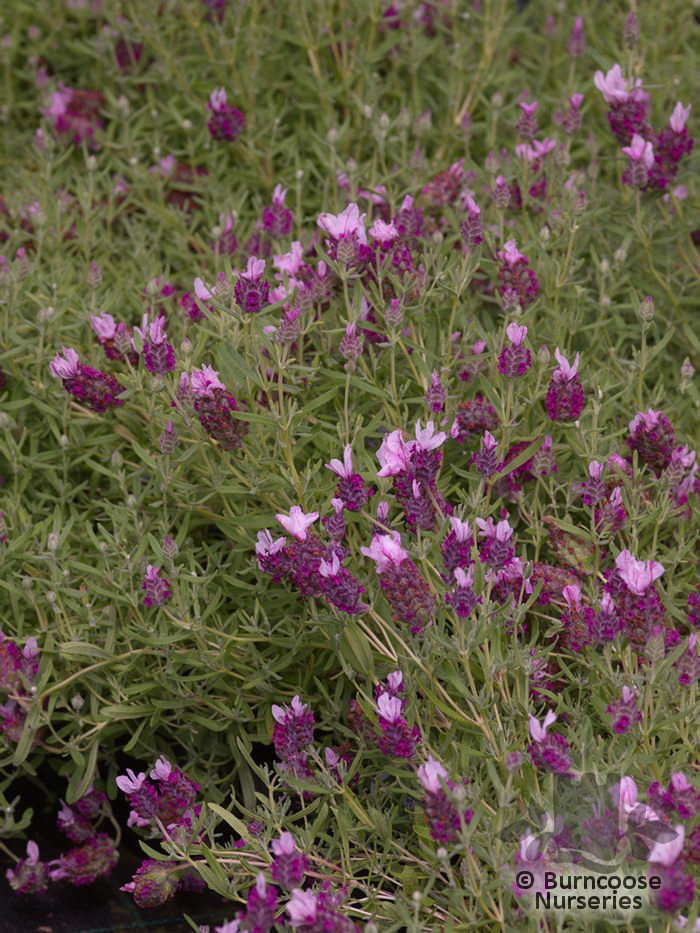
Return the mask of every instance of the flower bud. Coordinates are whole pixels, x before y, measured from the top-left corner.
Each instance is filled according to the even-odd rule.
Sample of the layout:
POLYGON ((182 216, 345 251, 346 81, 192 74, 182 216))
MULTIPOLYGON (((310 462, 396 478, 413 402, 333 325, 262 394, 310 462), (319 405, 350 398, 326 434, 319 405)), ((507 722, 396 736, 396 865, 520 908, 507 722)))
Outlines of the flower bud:
POLYGON ((649 324, 653 321, 654 315, 654 304, 651 297, 647 296, 640 304, 639 313, 644 323, 649 324))

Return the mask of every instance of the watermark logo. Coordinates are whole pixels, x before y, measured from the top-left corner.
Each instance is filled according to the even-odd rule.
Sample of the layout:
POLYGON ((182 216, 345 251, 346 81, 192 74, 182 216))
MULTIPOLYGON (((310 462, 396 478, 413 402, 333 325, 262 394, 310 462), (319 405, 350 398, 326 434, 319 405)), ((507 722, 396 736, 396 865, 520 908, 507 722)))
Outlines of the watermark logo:
POLYGON ((543 871, 541 889, 533 890, 535 885, 535 874, 527 869, 520 869, 516 874, 516 883, 522 891, 532 891, 533 898, 531 904, 534 909, 563 914, 577 913, 586 916, 621 914, 626 915, 640 911, 649 905, 649 890, 659 890, 662 878, 652 875, 618 872, 613 874, 543 871))
POLYGON ((646 908, 662 885, 662 878, 650 866, 650 854, 656 859, 663 848, 682 842, 678 830, 665 823, 651 807, 637 801, 637 787, 630 778, 612 776, 600 784, 594 774, 584 774, 577 778, 554 774, 550 794, 536 801, 527 817, 506 827, 497 835, 516 850, 513 867, 504 869, 502 877, 509 880, 513 891, 526 908, 564 914, 626 916, 646 908))

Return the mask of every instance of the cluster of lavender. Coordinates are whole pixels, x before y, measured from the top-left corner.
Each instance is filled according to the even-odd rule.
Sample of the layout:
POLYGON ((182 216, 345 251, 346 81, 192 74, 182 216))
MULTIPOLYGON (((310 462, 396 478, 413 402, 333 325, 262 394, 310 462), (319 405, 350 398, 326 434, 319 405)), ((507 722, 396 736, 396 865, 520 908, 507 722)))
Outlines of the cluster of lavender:
MULTIPOLYGON (((303 933, 359 933, 359 927, 340 910, 345 894, 344 888, 339 894, 334 893, 327 881, 318 889, 302 888, 308 864, 306 856, 297 847, 293 835, 289 832, 284 832, 272 842, 273 859, 270 868, 270 873, 274 882, 283 889, 288 899, 284 908, 290 925, 303 933)), ((215 928, 215 933, 265 933, 286 928, 281 917, 276 917, 280 900, 280 891, 268 882, 264 873, 259 873, 248 895, 246 907, 235 919, 215 928)))
MULTIPOLYGON (((517 250, 515 239, 511 239, 505 244, 504 249, 498 252, 499 267, 498 271, 499 289, 506 309, 512 310, 518 307, 525 309, 537 299, 539 292, 539 285, 536 275, 530 267, 528 258, 517 250)), ((517 369, 518 375, 522 375, 530 364, 528 359, 527 365, 517 369)), ((505 371, 498 366, 501 373, 505 371)), ((516 374, 507 372, 509 376, 516 374)))
MULTIPOLYGON (((0 729, 4 742, 13 747, 19 741, 26 719, 28 706, 33 700, 33 696, 36 691, 34 684, 38 670, 40 653, 36 638, 31 636, 22 648, 6 637, 0 629, 0 696, 5 699, 0 705, 0 729)), ((0 517, 3 525, 5 520, 0 517)))
POLYGON ((445 767, 431 756, 417 770, 418 777, 425 793, 421 800, 421 805, 427 821, 432 839, 443 846, 456 843, 464 826, 468 825, 473 817, 473 811, 465 808, 465 799, 464 784, 455 785, 447 779, 448 773, 445 767))
POLYGON ((51 373, 55 378, 59 378, 67 392, 79 401, 96 412, 103 412, 112 407, 117 407, 125 403, 119 397, 126 389, 114 377, 80 362, 77 352, 73 348, 63 348, 64 358, 57 354, 54 360, 49 364, 51 373))
MULTIPOLYGON (((405 704, 403 676, 399 670, 387 675, 386 681, 378 684, 374 691, 379 732, 375 733, 368 726, 362 713, 356 707, 350 722, 352 730, 362 737, 364 744, 376 744, 384 754, 396 758, 413 759, 421 742, 420 732, 417 727, 411 727, 404 717, 405 704)), ((417 768, 417 774, 424 791, 421 803, 433 839, 440 844, 452 844, 456 842, 462 829, 472 819, 473 813, 464 806, 465 797, 463 784, 455 785, 447 780, 447 770, 430 756, 425 763, 417 768)), ((308 757, 308 750, 313 742, 314 719, 312 711, 295 696, 289 707, 272 706, 275 722, 273 742, 280 764, 280 771, 313 782, 314 776, 308 757)), ((339 768, 341 758, 334 749, 326 748, 324 756, 327 768, 338 780, 344 780, 339 768)), ((352 763, 347 755, 342 755, 347 763, 352 763)))
MULTIPOLYGON (((127 773, 116 778, 117 787, 128 796, 131 809, 127 825, 150 829, 153 836, 167 835, 181 843, 193 839, 202 804, 196 802, 200 786, 162 755, 156 762, 148 778, 144 772, 137 774, 127 768, 127 773)), ((168 900, 180 887, 204 887, 198 876, 193 875, 188 865, 177 862, 145 859, 132 880, 120 889, 133 894, 135 902, 142 907, 157 906, 168 900)))
MULTIPOLYGON (((78 146, 84 143, 90 150, 99 148, 98 132, 103 126, 100 116, 107 100, 100 91, 71 88, 59 81, 59 88, 50 97, 47 107, 43 109, 42 113, 58 142, 63 145, 73 144, 78 146)), ((43 147, 43 132, 39 129, 38 144, 43 147)))
POLYGON ((292 536, 292 542, 283 537, 274 540, 269 530, 259 531, 256 547, 259 567, 275 580, 285 579, 296 587, 304 597, 323 598, 341 611, 354 614, 364 611, 367 607, 360 599, 364 589, 341 563, 348 555, 347 549, 342 546, 337 538, 331 537, 330 544, 324 544, 319 535, 313 532, 309 533, 309 529, 319 516, 318 512, 305 514, 299 506, 293 506, 288 517, 278 513, 275 517, 292 536))
POLYGON ((369 548, 361 547, 361 554, 375 561, 376 571, 380 578, 380 586, 392 610, 392 617, 397 621, 410 625, 412 634, 419 635, 431 624, 436 603, 435 597, 428 583, 410 559, 409 553, 401 546, 401 538, 398 531, 393 531, 389 534, 375 534, 369 548))
POLYGON ((17 894, 44 894, 48 888, 48 881, 65 881, 75 886, 91 884, 99 877, 109 874, 117 863, 119 857, 115 841, 108 835, 97 830, 100 820, 110 813, 106 795, 92 788, 70 807, 63 802, 57 821, 59 827, 76 846, 48 863, 40 861, 38 845, 31 840, 27 846, 27 857, 18 861, 14 869, 9 869, 6 874, 8 881, 17 894))
MULTIPOLYGON (((259 533, 256 548, 260 568, 277 580, 286 579, 306 597, 323 598, 342 611, 353 613, 363 612, 369 607, 359 599, 365 588, 340 564, 348 554, 341 542, 347 530, 343 510, 359 511, 373 493, 361 476, 353 471, 352 452, 349 444, 345 449, 344 462, 334 460, 326 466, 339 476, 336 495, 331 501, 335 513, 324 520, 330 539, 330 544, 323 544, 319 536, 307 531, 319 516, 317 512, 304 514, 299 506, 292 507, 289 517, 277 515, 278 520, 295 539, 290 543, 284 538, 274 539, 268 530, 259 533)), ((417 521, 419 507, 423 521, 433 527, 437 509, 451 511, 438 492, 435 481, 442 456, 437 448, 445 439, 445 433, 434 435, 432 422, 423 431, 418 422, 415 441, 405 442, 401 430, 386 436, 378 454, 381 466, 377 478, 392 476, 397 496, 404 509, 409 527, 417 521)), ((414 633, 419 633, 431 620, 436 598, 401 544, 399 532, 393 531, 389 534, 376 533, 369 547, 360 548, 363 554, 375 561, 380 584, 393 610, 394 618, 410 624, 414 633)), ((388 516, 388 504, 380 503, 377 513, 378 523, 384 527, 388 516)))
MULTIPOLYGON (((560 564, 532 563, 523 575, 522 565, 511 566, 509 575, 503 574, 496 580, 498 593, 518 598, 520 592, 531 593, 536 583, 543 584, 535 606, 545 606, 552 600, 559 607, 562 627, 556 642, 569 651, 580 652, 586 645, 597 645, 622 637, 630 642, 642 661, 651 657, 660 638, 661 655, 680 641, 680 635, 671 624, 649 570, 656 564, 637 560, 626 548, 608 565, 592 603, 582 592, 583 575, 594 551, 585 540, 560 529, 551 517, 545 517, 550 544, 560 564)), ((696 452, 677 442, 672 425, 661 411, 648 410, 631 419, 625 440, 626 454, 612 453, 606 463, 590 461, 587 479, 575 487, 584 507, 592 511, 596 530, 607 535, 620 530, 628 520, 622 496, 626 483, 643 488, 651 476, 663 482, 679 517, 689 512, 689 497, 700 493, 696 452)), ((473 466, 504 500, 518 500, 524 483, 555 469, 551 437, 547 436, 537 455, 510 472, 507 467, 529 444, 523 441, 509 448, 501 461, 498 443, 492 432, 499 428, 497 414, 478 392, 472 400, 458 404, 450 434, 458 443, 472 444, 480 438, 481 448, 470 456, 473 466)), ((548 388, 545 406, 551 419, 565 423, 578 418, 586 401, 578 373, 579 354, 571 365, 557 347, 555 353, 557 364, 548 388)), ((449 550, 443 556, 448 574, 459 574, 459 590, 446 600, 457 606, 465 594, 464 611, 468 613, 475 603, 475 595, 470 591, 473 542, 471 530, 453 519, 449 550)), ((505 330, 511 342, 500 351, 499 371, 516 379, 531 363, 525 343, 526 328, 513 324, 505 330)), ((690 642, 678 665, 680 683, 694 683, 700 669, 694 640, 690 642)), ((477 382, 483 372, 478 360, 486 348, 483 342, 473 348, 474 362, 466 371, 469 381, 477 382)), ((558 689, 558 680, 552 679, 548 686, 558 689)))
POLYGON ((386 684, 380 683, 375 689, 375 696, 378 724, 382 734, 378 740, 379 747, 385 754, 401 758, 411 759, 415 754, 418 746, 421 742, 420 730, 415 726, 411 727, 404 717, 405 703, 403 677, 401 671, 394 671, 387 676, 386 684))
POLYGON ((691 904, 696 894, 692 870, 700 860, 700 833, 697 825, 689 831, 683 821, 691 823, 700 811, 700 795, 681 772, 673 773, 668 791, 656 781, 648 788, 646 805, 638 799, 638 788, 632 779, 625 776, 610 788, 611 805, 603 807, 603 801, 588 801, 592 813, 579 827, 565 824, 563 816, 554 820, 554 831, 550 837, 553 845, 543 844, 543 838, 531 833, 522 837, 519 851, 515 857, 515 870, 527 869, 532 873, 533 885, 523 889, 515 881, 511 888, 520 899, 545 891, 545 872, 576 871, 578 862, 592 866, 604 865, 609 873, 611 863, 621 863, 631 858, 648 866, 648 877, 659 879, 649 889, 653 905, 664 913, 674 914, 691 904))
MULTIPOLYGON (((372 206, 374 222, 368 231, 358 204, 350 201, 340 214, 321 213, 317 225, 325 236, 325 259, 317 260, 317 234, 305 245, 295 240, 286 254, 273 254, 274 244, 291 231, 292 217, 284 202, 287 191, 278 185, 248 241, 240 249, 234 233, 234 222, 231 213, 221 214, 219 231, 211 246, 214 253, 230 255, 238 252, 246 271, 238 273, 235 298, 241 309, 254 313, 273 301, 282 305, 282 317, 275 331, 277 339, 295 344, 310 308, 316 313, 327 305, 334 294, 342 292, 344 276, 350 275, 362 283, 362 298, 357 321, 350 321, 339 349, 350 365, 367 348, 384 342, 389 332, 401 327, 403 304, 407 297, 417 297, 423 286, 422 256, 437 222, 443 227, 448 221, 443 217, 427 217, 408 195, 394 216, 390 216, 382 191, 358 192, 358 197, 366 197, 372 206), (263 277, 263 262, 271 258, 278 284, 272 289, 263 277), (380 294, 382 301, 376 304, 372 295, 380 294)), ((482 239, 480 211, 467 186, 461 160, 447 171, 451 180, 446 192, 439 176, 420 194, 430 215, 448 206, 459 213, 465 250, 474 248, 482 239)), ((351 188, 347 177, 341 174, 338 181, 342 190, 351 188)), ((198 297, 202 299, 212 292, 205 289, 198 297)))
POLYGON ((217 141, 232 142, 240 136, 246 125, 245 118, 241 112, 227 104, 227 96, 224 88, 217 88, 211 94, 206 106, 211 115, 207 123, 207 128, 212 138, 217 141))
POLYGON ((314 736, 314 720, 313 713, 306 704, 302 703, 299 697, 295 695, 289 707, 273 705, 272 712, 275 723, 273 734, 273 742, 277 756, 280 760, 280 770, 294 777, 309 780, 313 776, 308 760, 308 749, 312 744, 314 736))
POLYGON ((236 400, 219 377, 219 373, 210 366, 204 366, 202 370, 194 370, 190 377, 184 372, 181 377, 178 392, 178 398, 182 403, 189 402, 206 432, 224 450, 232 450, 240 447, 249 429, 248 423, 235 417, 231 413, 245 411, 245 404, 236 400))
POLYGON ((622 151, 628 158, 628 165, 623 175, 623 181, 633 187, 642 190, 665 190, 675 181, 681 159, 693 150, 694 139, 689 136, 686 124, 691 107, 684 107, 680 102, 676 104, 667 126, 659 131, 654 130, 649 121, 650 116, 649 95, 642 87, 641 78, 634 81, 625 80, 620 66, 616 64, 607 74, 597 70, 594 79, 596 87, 602 94, 609 107, 607 118, 611 129, 618 142, 622 144, 622 151))
MULTIPOLYGON (((125 403, 119 396, 126 390, 115 377, 80 362, 77 352, 73 349, 63 347, 64 358, 60 354, 49 364, 52 375, 61 380, 66 391, 94 411, 102 412, 125 403)), ((144 315, 141 328, 134 328, 142 343, 142 354, 147 370, 155 375, 164 375, 175 368, 175 357, 173 348, 167 341, 164 316, 157 317, 155 321, 149 322, 148 315, 144 315)), ((111 315, 101 311, 100 316, 90 315, 91 323, 108 359, 127 362, 132 366, 136 366, 139 358, 131 331, 123 322, 117 323, 111 315)))
MULTIPOLYGON (((387 756, 409 760, 413 759, 422 740, 419 729, 409 724, 405 717, 406 700, 402 672, 394 671, 387 676, 386 681, 376 684, 374 691, 377 732, 370 727, 356 702, 351 705, 348 723, 352 731, 361 738, 364 745, 371 746, 375 745, 387 756)), ((274 720, 273 742, 281 773, 313 783, 315 779, 313 764, 309 759, 309 751, 314 741, 314 716, 308 706, 296 695, 289 706, 273 705, 272 712, 274 720)), ((323 757, 329 773, 342 783, 345 779, 341 764, 352 765, 351 745, 346 741, 341 746, 325 748, 323 757)))
POLYGON ((166 578, 160 576, 162 569, 149 564, 147 570, 144 580, 142 584, 142 588, 145 592, 143 604, 148 607, 162 605, 171 595, 170 585, 166 578))
POLYGON ((393 431, 385 436, 377 453, 381 468, 377 474, 378 478, 392 477, 392 492, 403 509, 408 530, 414 532, 418 528, 425 530, 434 530, 442 516, 452 514, 452 508, 444 499, 437 488, 436 482, 442 461, 442 453, 439 449, 448 436, 443 432, 435 432, 433 422, 429 421, 424 429, 418 420, 414 440, 405 441, 401 430, 393 431))
MULTIPOLYGON (((477 547, 471 526, 452 516, 448 535, 441 547, 448 589, 444 598, 462 618, 469 615, 481 598, 473 589, 475 559, 481 562, 496 594, 506 599, 529 595, 540 578, 544 583, 536 604, 544 607, 552 598, 561 608, 562 629, 557 639, 559 646, 573 652, 620 637, 627 639, 643 659, 651 639, 662 634, 666 650, 678 642, 680 635, 666 623, 666 613, 648 570, 656 564, 638 560, 625 549, 607 570, 599 592, 597 610, 584 598, 577 567, 585 562, 586 546, 548 520, 551 547, 567 567, 538 564, 525 567, 515 552, 515 532, 507 519, 475 518, 474 525, 480 539, 477 547)), ((366 504, 368 493, 362 477, 353 472, 351 450, 346 448, 344 464, 337 460, 327 466, 340 476, 334 515, 325 520, 333 543, 324 547, 313 534, 307 542, 307 528, 319 517, 317 512, 305 516, 297 506, 288 519, 278 516, 298 540, 291 545, 264 532, 259 536, 258 557, 260 567, 278 579, 287 578, 307 596, 323 596, 333 603, 334 588, 342 582, 356 594, 360 585, 345 571, 340 575, 339 540, 346 530, 342 509, 366 504), (334 575, 329 571, 334 555, 338 566, 334 575)), ((680 506, 700 488, 694 452, 675 444, 673 429, 661 412, 650 411, 631 420, 627 445, 632 455, 626 459, 615 453, 609 458, 610 480, 605 483, 603 466, 594 461, 589 467, 589 479, 578 488, 584 505, 595 510, 596 526, 616 530, 625 523, 620 486, 636 465, 668 477, 675 500, 680 506)), ((406 441, 399 430, 386 435, 377 455, 381 466, 377 478, 391 477, 409 529, 421 517, 420 527, 435 529, 439 515, 451 512, 435 485, 445 433, 434 434, 432 422, 423 430, 418 422, 415 440, 406 441)), ((376 532, 370 546, 359 551, 375 561, 382 589, 397 621, 407 622, 417 635, 431 622, 437 599, 402 545, 400 533, 388 525, 388 505, 382 501, 377 510, 378 522, 387 533, 376 532)), ((551 458, 552 439, 547 436, 538 454, 507 474, 505 487, 498 475, 527 445, 527 441, 514 445, 501 463, 497 457, 498 443, 490 432, 471 422, 466 430, 459 410, 450 434, 458 440, 483 431, 482 448, 472 459, 478 471, 492 482, 497 490, 516 496, 521 483, 556 468, 551 458)), ((584 396, 577 373, 579 355, 571 366, 557 348, 557 364, 550 385, 551 414, 564 421, 579 415, 584 396)), ((698 664, 693 641, 679 666, 682 683, 694 681, 698 664)), ((517 368, 514 355, 522 351, 521 330, 514 325, 511 349, 513 366, 517 368)), ((366 607, 357 600, 350 604, 355 611, 363 611, 366 607)))
POLYGON ((531 758, 535 766, 547 771, 572 777, 570 770, 572 762, 568 750, 570 745, 560 734, 548 732, 549 726, 555 722, 557 717, 555 713, 550 710, 546 714, 542 724, 533 716, 529 715, 529 727, 532 743, 528 749, 531 758))

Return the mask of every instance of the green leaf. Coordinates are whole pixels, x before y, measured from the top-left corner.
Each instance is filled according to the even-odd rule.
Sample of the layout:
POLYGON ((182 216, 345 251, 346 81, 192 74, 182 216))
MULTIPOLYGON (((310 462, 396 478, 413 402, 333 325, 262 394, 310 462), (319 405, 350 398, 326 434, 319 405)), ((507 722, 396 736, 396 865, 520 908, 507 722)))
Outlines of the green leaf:
POLYGON ((208 802, 208 807, 234 830, 240 837, 246 839, 250 835, 246 824, 231 814, 228 810, 214 803, 208 802))
POLYGON ((341 638, 341 651, 346 658, 352 661, 352 665, 357 671, 370 680, 374 680, 374 658, 367 637, 359 626, 354 620, 350 619, 345 624, 341 638))

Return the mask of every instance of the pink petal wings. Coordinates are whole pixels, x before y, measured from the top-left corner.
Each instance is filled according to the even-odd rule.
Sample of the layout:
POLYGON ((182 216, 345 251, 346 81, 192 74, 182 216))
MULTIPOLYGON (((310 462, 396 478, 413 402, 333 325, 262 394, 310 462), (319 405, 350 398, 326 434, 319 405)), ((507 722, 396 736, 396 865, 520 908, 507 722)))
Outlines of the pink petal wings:
POLYGON ((285 529, 287 531, 299 540, 305 540, 310 526, 319 518, 319 512, 304 513, 300 506, 291 506, 289 517, 279 513, 275 517, 285 529))

